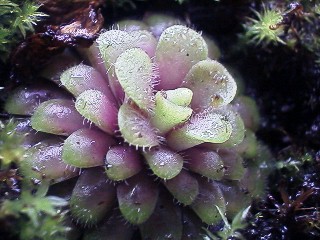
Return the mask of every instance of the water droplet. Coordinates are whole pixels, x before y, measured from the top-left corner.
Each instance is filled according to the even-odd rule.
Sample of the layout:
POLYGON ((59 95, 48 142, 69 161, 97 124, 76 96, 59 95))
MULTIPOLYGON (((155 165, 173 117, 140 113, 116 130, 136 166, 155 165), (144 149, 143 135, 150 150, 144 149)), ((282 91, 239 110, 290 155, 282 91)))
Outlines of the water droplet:
POLYGON ((107 170, 113 167, 113 165, 111 164, 107 164, 106 166, 107 170))
POLYGON ((34 178, 31 179, 34 185, 37 185, 41 183, 41 180, 34 178))
POLYGON ((167 239, 172 239, 172 234, 166 234, 165 237, 167 239))

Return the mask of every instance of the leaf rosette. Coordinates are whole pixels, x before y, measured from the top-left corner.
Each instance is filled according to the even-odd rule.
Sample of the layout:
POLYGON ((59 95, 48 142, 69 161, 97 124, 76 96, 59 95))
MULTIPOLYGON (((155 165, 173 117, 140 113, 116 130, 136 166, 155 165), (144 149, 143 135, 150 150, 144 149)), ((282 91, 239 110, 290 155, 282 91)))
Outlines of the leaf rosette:
MULTIPOLYGON (((248 176, 247 172, 259 172, 259 162, 264 161, 249 143, 257 145, 257 141, 244 141, 246 128, 251 127, 250 116, 257 116, 256 108, 247 105, 251 101, 237 101, 237 107, 232 106, 237 90, 237 82, 222 64, 209 58, 208 53, 212 52, 213 42, 207 45, 208 38, 204 39, 201 34, 188 27, 174 23, 171 18, 155 15, 155 19, 163 17, 163 22, 146 19, 145 23, 127 20, 125 30, 111 30, 103 32, 89 49, 79 51, 87 61, 63 70, 60 79, 60 88, 45 87, 47 94, 39 99, 39 89, 30 87, 17 89, 5 106, 8 112, 25 115, 32 114, 30 126, 22 130, 36 137, 37 132, 45 132, 46 136, 28 150, 29 154, 21 166, 21 171, 28 177, 37 178, 38 183, 49 179, 54 184, 72 177, 80 175, 71 195, 71 214, 77 221, 86 225, 96 224, 108 218, 113 219, 120 214, 130 223, 138 225, 143 236, 152 236, 156 234, 148 226, 153 226, 171 216, 172 224, 163 224, 158 233, 162 236, 179 236, 179 239, 189 231, 194 231, 195 236, 200 236, 202 223, 209 224, 219 224, 223 220, 216 207, 222 212, 228 212, 227 196, 225 184, 232 181, 228 188, 240 188, 238 183, 244 177, 241 188, 250 192, 253 187, 255 179, 248 176), (182 227, 181 217, 183 215, 191 221, 188 227, 182 227), (184 205, 177 205, 167 201, 169 195, 184 205), (249 163, 244 168, 243 159, 250 155, 249 163), (21 100, 21 91, 31 97, 21 100), (50 155, 49 149, 57 149, 54 155, 50 155), (118 207, 120 211, 106 214, 118 207), (20 106, 28 106, 27 112, 20 106), (59 163, 57 168, 54 162, 59 163)), ((108 232, 113 227, 119 238, 132 234, 132 228, 126 228, 124 232, 115 230, 124 223, 112 224, 110 222, 97 230, 108 232)), ((236 204, 229 204, 233 206, 231 215, 237 211, 236 204)), ((249 133, 254 140, 254 127, 249 133)), ((95 235, 91 232, 87 236, 95 235)))

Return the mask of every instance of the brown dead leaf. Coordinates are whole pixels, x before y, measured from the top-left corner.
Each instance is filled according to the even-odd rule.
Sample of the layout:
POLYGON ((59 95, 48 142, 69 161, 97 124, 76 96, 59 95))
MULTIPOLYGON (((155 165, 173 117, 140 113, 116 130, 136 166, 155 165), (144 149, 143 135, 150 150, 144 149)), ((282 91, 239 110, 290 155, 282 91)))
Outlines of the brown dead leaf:
POLYGON ((36 72, 38 72, 50 57, 63 51, 64 47, 76 46, 89 47, 93 42, 97 36, 103 25, 104 21, 103 17, 100 12, 103 1, 99 0, 68 0, 36 0, 41 6, 39 10, 49 15, 49 16, 37 29, 37 33, 26 38, 11 54, 11 66, 12 64, 11 79, 15 82, 21 82, 33 80, 36 72))

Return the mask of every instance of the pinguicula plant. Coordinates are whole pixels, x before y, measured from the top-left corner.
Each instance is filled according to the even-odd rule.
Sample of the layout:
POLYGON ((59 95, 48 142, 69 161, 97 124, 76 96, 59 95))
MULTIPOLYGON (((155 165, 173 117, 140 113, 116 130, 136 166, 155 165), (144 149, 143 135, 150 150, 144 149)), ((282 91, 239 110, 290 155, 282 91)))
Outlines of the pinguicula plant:
POLYGON ((248 206, 253 198, 263 196, 265 173, 263 168, 269 158, 267 149, 257 142, 255 134, 259 124, 259 117, 255 101, 237 91, 237 82, 223 65, 216 60, 217 46, 208 38, 204 39, 197 31, 178 23, 170 17, 150 13, 143 21, 127 21, 116 24, 118 28, 102 32, 93 45, 87 49, 77 49, 84 60, 79 60, 70 50, 54 58, 51 64, 41 74, 53 81, 20 87, 8 97, 5 107, 7 112, 27 116, 21 123, 19 131, 29 133, 23 144, 28 149, 20 166, 20 172, 34 184, 50 184, 57 186, 68 179, 78 177, 71 194, 64 196, 69 199, 71 216, 78 223, 86 228, 85 239, 102 239, 107 233, 110 239, 130 239, 133 233, 133 226, 137 226, 143 239, 202 239, 203 226, 223 223, 221 212, 231 219, 242 209, 248 206), (91 229, 94 224, 99 227, 91 229))

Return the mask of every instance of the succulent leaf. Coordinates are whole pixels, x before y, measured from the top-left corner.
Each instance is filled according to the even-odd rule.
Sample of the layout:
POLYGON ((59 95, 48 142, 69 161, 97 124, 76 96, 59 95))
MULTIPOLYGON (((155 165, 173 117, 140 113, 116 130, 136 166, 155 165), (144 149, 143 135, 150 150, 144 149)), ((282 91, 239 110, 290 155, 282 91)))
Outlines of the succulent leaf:
POLYGON ((190 89, 186 88, 177 88, 177 89, 165 91, 166 99, 167 99, 171 102, 177 105, 185 107, 190 105, 193 96, 193 92, 190 89))
MULTIPOLYGON (((183 99, 180 89, 171 90, 169 96, 166 93, 170 91, 160 91, 156 93, 155 100, 155 107, 153 116, 151 118, 151 122, 162 134, 166 133, 174 127, 179 124, 186 122, 190 117, 192 113, 192 109, 183 105, 188 101, 189 96, 187 94, 186 97, 188 99, 183 99), (176 92, 175 96, 172 92, 176 92)), ((182 88, 181 91, 183 93, 186 91, 182 88)), ((192 96, 192 91, 191 94, 192 96)))
POLYGON ((133 31, 129 33, 130 35, 133 39, 133 44, 135 48, 137 48, 141 49, 147 53, 150 58, 154 57, 157 44, 157 41, 153 34, 148 31, 144 30, 136 30, 138 31, 133 31))
POLYGON ((117 110, 114 104, 114 102, 101 92, 97 90, 86 90, 79 95, 76 100, 75 107, 80 114, 90 121, 94 123, 102 130, 109 134, 113 134, 117 127, 117 110))
POLYGON ((154 100, 153 87, 154 83, 153 72, 153 64, 149 56, 142 50, 138 48, 133 48, 127 50, 118 57, 115 66, 115 72, 119 82, 124 90, 125 94, 137 104, 140 108, 144 110, 149 111, 153 108, 154 104, 154 100))
POLYGON ((71 99, 70 95, 60 89, 56 86, 52 84, 47 84, 45 85, 40 83, 36 85, 21 86, 14 90, 10 95, 6 101, 4 108, 6 111, 12 114, 25 115, 32 115, 38 106, 42 103, 51 99, 71 99))
POLYGON ((154 36, 158 39, 164 30, 171 26, 178 24, 181 24, 182 21, 172 16, 171 16, 164 14, 154 13, 152 14, 147 14, 144 18, 144 22, 147 23, 150 28, 150 29, 154 36))
POLYGON ((81 168, 86 168, 91 167, 100 166, 104 165, 104 158, 110 146, 114 145, 115 141, 109 136, 103 132, 98 130, 86 129, 81 129, 71 134, 65 141, 63 146, 62 157, 63 161, 68 165, 75 166, 81 168))
POLYGON ((124 104, 119 108, 118 119, 118 123, 121 134, 125 141, 134 146, 139 147, 146 148, 150 148, 159 145, 159 138, 156 133, 154 128, 152 127, 148 118, 142 114, 139 110, 128 104, 124 104))
POLYGON ((112 91, 114 95, 118 100, 122 101, 124 97, 124 93, 118 80, 116 77, 115 72, 114 65, 119 55, 128 49, 132 48, 134 42, 131 36, 127 32, 119 30, 110 30, 103 33, 98 37, 96 41, 98 45, 100 51, 101 57, 103 60, 108 73, 109 84, 112 91))
POLYGON ((214 180, 221 180, 224 174, 224 165, 222 160, 219 155, 215 151, 206 149, 196 148, 191 148, 184 152, 186 155, 188 159, 186 166, 186 167, 192 171, 214 180))
POLYGON ((191 68, 186 77, 183 83, 183 86, 191 89, 194 94, 191 104, 193 109, 205 109, 209 107, 217 107, 224 106, 231 102, 235 96, 237 90, 237 86, 235 81, 223 65, 214 60, 204 60, 197 63, 191 68))
POLYGON ((105 94, 108 98, 114 101, 113 96, 109 88, 108 88, 106 80, 103 77, 95 68, 83 64, 79 64, 68 69, 63 72, 60 77, 60 80, 63 86, 64 86, 77 98, 83 91, 93 89, 98 90, 105 94))
POLYGON ((225 199, 228 203, 226 207, 226 217, 229 219, 234 219, 234 218, 239 211, 249 205, 251 201, 250 196, 248 196, 244 190, 240 188, 237 182, 238 181, 224 181, 219 183, 219 186, 222 192, 225 199))
POLYGON ((26 151, 24 158, 20 165, 20 170, 24 176, 26 176, 30 179, 33 184, 40 184, 43 180, 44 182, 48 181, 51 183, 56 183, 76 176, 79 174, 79 170, 74 167, 70 167, 62 161, 62 142, 56 139, 52 139, 37 144, 26 151))
POLYGON ((72 100, 58 99, 53 99, 45 102, 41 103, 35 111, 31 118, 31 124, 32 128, 38 131, 59 135, 67 136, 71 134, 78 129, 90 126, 84 122, 84 119, 77 111, 72 100))
POLYGON ((156 50, 155 60, 158 67, 161 81, 157 87, 157 89, 162 89, 166 90, 170 89, 174 89, 180 86, 186 75, 193 65, 202 60, 206 59, 208 55, 208 49, 206 43, 199 33, 189 28, 182 25, 174 25, 164 30, 160 37, 156 50))
POLYGON ((183 165, 183 158, 178 154, 167 148, 162 147, 160 148, 155 148, 148 151, 143 152, 143 154, 146 159, 148 164, 152 170, 154 174, 163 179, 170 179, 178 175, 182 169, 183 165))
POLYGON ((180 202, 185 205, 190 205, 196 198, 199 192, 199 188, 197 179, 193 177, 190 173, 185 170, 182 170, 178 175, 173 178, 163 182, 166 187, 175 198, 180 202))
POLYGON ((235 147, 240 144, 244 139, 245 132, 245 128, 244 123, 239 113, 233 110, 231 107, 226 106, 218 109, 215 109, 214 111, 224 116, 227 121, 231 124, 232 130, 231 134, 228 140, 222 143, 216 144, 212 144, 212 147, 216 149, 223 148, 230 148, 235 147))
POLYGON ((98 71, 99 71, 103 78, 109 83, 108 75, 106 66, 105 65, 100 52, 97 41, 96 41, 88 48, 84 47, 86 48, 81 47, 81 46, 77 48, 77 52, 83 57, 86 62, 90 63, 90 67, 91 66, 98 71))
POLYGON ((226 210, 226 203, 221 190, 218 185, 218 184, 213 181, 211 183, 204 179, 199 179, 199 193, 198 197, 191 205, 191 207, 200 218, 204 222, 209 225, 218 224, 222 219, 221 215, 217 209, 218 206, 223 214, 226 210))
POLYGON ((253 131, 257 131, 259 127, 260 119, 260 117, 257 104, 256 103, 252 98, 245 96, 238 96, 232 103, 232 105, 233 109, 239 113, 244 123, 245 127, 250 129, 253 131))
POLYGON ((167 141, 169 145, 176 150, 179 151, 190 148, 205 142, 216 143, 222 143, 228 140, 232 132, 232 127, 229 121, 225 117, 220 114, 214 112, 209 110, 210 111, 204 111, 192 116, 190 120, 185 124, 181 127, 176 129, 169 133, 167 137, 167 141))
POLYGON ((136 174, 142 170, 141 156, 132 148, 125 146, 114 146, 108 149, 105 160, 106 169, 106 173, 109 179, 116 181, 124 180, 136 174))
POLYGON ((235 145, 235 150, 243 157, 249 159, 255 158, 257 156, 258 152, 258 146, 259 144, 256 137, 254 132, 249 129, 246 129, 244 139, 241 143, 236 146, 235 145))
POLYGON ((120 211, 127 221, 133 224, 140 224, 146 221, 152 214, 155 208, 158 198, 159 193, 158 189, 153 181, 139 174, 127 180, 126 179, 126 183, 122 182, 117 187, 117 194, 120 211))
POLYGON ((113 208, 115 203, 116 198, 116 193, 114 185, 112 183, 108 182, 103 170, 104 169, 99 167, 97 168, 92 168, 84 170, 81 174, 73 190, 70 201, 70 206, 71 214, 81 223, 87 225, 93 225, 97 223, 105 217, 107 212, 113 208))
POLYGON ((238 180, 242 179, 244 174, 246 170, 243 165, 243 160, 242 158, 236 151, 228 149, 222 149, 218 152, 224 164, 225 168, 225 172, 224 179, 234 180, 238 180))
POLYGON ((116 61, 116 60, 121 53, 128 49, 132 47, 132 43, 133 43, 132 39, 128 33, 124 31, 120 30, 110 30, 103 33, 98 37, 96 41, 98 45, 101 55, 101 56, 105 63, 107 69, 109 69, 116 61))

